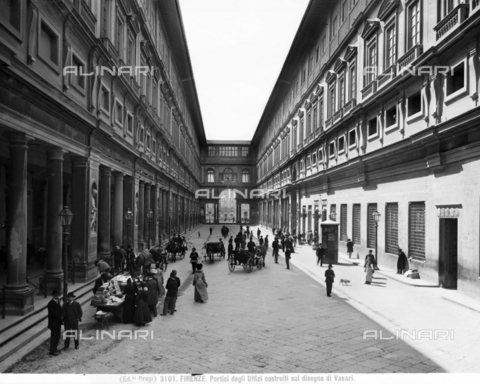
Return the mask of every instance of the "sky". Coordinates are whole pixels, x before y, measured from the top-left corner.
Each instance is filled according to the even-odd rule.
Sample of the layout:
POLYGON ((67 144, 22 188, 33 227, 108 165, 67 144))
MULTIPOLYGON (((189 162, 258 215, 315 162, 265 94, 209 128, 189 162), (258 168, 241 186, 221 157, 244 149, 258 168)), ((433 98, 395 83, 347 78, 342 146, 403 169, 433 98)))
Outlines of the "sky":
POLYGON ((308 0, 179 0, 194 74, 207 140, 251 140, 260 120, 261 116, 275 84, 308 4, 308 0))

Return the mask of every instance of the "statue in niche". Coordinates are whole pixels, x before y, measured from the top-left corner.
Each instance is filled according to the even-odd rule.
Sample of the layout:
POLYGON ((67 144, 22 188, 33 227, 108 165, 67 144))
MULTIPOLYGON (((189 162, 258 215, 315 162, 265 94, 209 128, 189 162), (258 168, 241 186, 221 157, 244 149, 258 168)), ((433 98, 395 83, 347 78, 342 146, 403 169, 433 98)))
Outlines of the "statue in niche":
POLYGON ((91 209, 90 226, 90 230, 93 234, 97 232, 97 200, 98 192, 95 184, 93 184, 91 192, 91 209))
POLYGON ((139 199, 139 195, 137 191, 135 198, 135 224, 138 225, 138 213, 139 199))

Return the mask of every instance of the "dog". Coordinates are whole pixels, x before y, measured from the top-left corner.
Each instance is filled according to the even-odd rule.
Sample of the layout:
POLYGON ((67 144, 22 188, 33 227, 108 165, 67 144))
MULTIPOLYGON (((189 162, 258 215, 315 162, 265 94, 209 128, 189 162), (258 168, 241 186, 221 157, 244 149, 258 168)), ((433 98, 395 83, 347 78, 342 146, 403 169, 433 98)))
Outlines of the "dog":
POLYGON ((340 279, 340 284, 342 285, 346 285, 350 284, 350 280, 346 279, 340 279))

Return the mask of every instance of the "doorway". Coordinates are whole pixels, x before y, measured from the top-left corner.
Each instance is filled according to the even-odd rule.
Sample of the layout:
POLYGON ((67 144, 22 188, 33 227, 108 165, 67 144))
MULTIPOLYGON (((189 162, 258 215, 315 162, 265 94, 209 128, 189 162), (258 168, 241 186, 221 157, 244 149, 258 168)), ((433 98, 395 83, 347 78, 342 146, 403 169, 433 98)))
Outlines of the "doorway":
POLYGON ((440 219, 440 223, 439 266, 439 276, 440 284, 443 288, 452 289, 457 289, 457 276, 458 236, 458 219, 440 219))

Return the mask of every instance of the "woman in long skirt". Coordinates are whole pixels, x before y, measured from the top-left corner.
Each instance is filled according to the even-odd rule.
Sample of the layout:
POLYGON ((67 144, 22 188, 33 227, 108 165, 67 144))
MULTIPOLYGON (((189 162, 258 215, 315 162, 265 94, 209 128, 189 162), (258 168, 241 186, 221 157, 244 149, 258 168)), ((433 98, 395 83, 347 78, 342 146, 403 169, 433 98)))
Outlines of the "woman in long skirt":
POLYGON ((136 298, 136 286, 133 284, 131 279, 127 279, 127 284, 124 291, 125 295, 124 305, 123 322, 126 324, 133 323, 134 321, 135 310, 136 298))
POLYGON ((159 298, 163 297, 165 294, 166 293, 164 285, 163 271, 160 268, 156 270, 155 280, 156 278, 159 290, 159 298))
POLYGON ((365 284, 371 284, 373 279, 373 275, 374 269, 373 262, 372 264, 371 260, 367 260, 365 267, 366 276, 366 280, 365 284))
POLYGON ((197 264, 197 269, 194 275, 194 278, 193 283, 195 287, 195 292, 194 296, 195 302, 206 303, 208 299, 208 295, 207 290, 208 285, 206 281, 204 272, 202 270, 203 265, 201 264, 197 264))
POLYGON ((141 290, 137 294, 137 299, 135 311, 135 322, 138 326, 143 325, 152 321, 152 316, 151 318, 150 310, 147 303, 148 290, 146 286, 142 286, 141 290))

